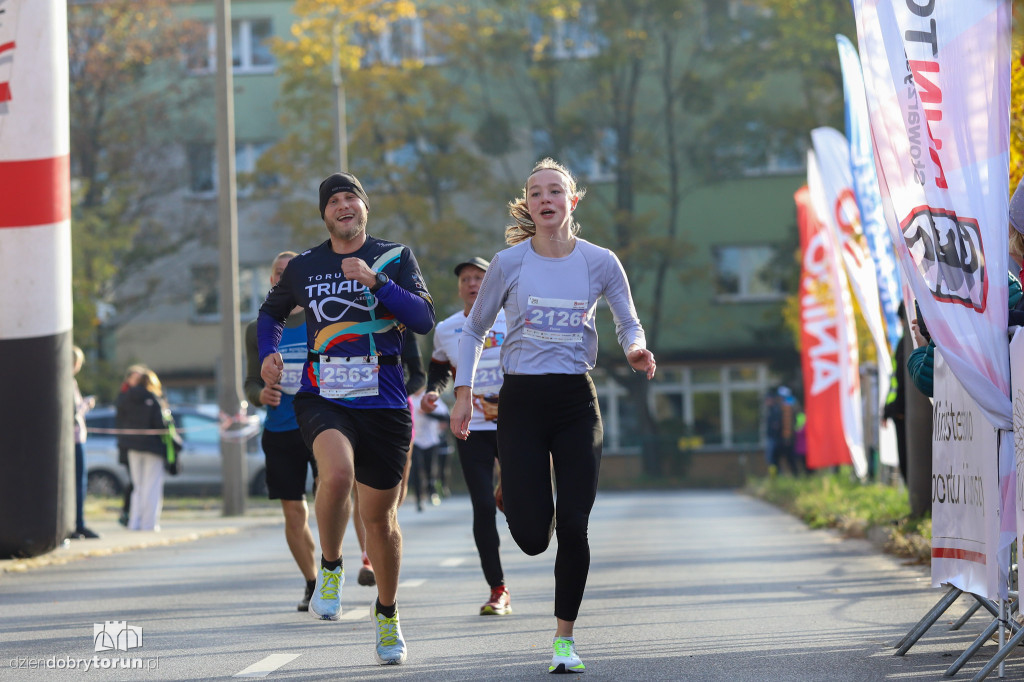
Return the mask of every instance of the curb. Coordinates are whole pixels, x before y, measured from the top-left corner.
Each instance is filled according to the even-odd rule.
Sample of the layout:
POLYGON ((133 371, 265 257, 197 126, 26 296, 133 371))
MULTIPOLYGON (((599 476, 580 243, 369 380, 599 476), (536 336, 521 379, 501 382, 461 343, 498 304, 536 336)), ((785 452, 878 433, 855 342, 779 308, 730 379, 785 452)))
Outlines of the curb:
POLYGON ((91 524, 101 537, 90 540, 71 540, 47 553, 33 557, 0 560, 0 577, 8 573, 20 573, 47 566, 61 565, 85 559, 156 547, 163 547, 195 541, 204 538, 234 534, 253 527, 267 525, 283 525, 283 517, 277 516, 196 518, 186 519, 166 518, 161 531, 128 531, 115 522, 102 522, 91 524))

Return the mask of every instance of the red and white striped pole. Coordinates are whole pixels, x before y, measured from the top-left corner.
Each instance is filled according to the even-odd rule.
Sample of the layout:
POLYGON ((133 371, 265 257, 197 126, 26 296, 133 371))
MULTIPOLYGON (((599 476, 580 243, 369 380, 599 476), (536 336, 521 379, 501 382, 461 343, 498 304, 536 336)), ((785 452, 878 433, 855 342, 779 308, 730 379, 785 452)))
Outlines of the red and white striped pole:
POLYGON ((41 555, 60 544, 74 524, 72 354, 68 40, 66 0, 0 0, 0 388, 0 471, 0 557, 41 555))

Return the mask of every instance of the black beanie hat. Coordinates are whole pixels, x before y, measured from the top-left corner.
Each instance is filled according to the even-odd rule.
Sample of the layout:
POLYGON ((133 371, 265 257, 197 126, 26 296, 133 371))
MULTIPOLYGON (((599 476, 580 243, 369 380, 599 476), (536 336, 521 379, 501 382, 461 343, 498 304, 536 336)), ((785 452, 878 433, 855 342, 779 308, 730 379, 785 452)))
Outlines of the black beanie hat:
POLYGON ((339 172, 333 174, 322 181, 319 188, 319 206, 321 218, 324 218, 325 209, 330 198, 336 193, 345 191, 354 194, 362 200, 365 205, 369 208, 368 198, 359 181, 354 175, 346 172, 339 172))

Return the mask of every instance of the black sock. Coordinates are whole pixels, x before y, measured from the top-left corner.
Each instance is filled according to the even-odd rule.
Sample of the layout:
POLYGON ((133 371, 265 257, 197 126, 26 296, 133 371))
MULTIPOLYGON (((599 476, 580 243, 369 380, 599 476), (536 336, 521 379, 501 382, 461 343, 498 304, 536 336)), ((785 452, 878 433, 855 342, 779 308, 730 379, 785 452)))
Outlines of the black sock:
POLYGON ((377 612, 383 615, 388 618, 394 618, 397 610, 397 603, 390 606, 391 607, 386 607, 381 604, 378 597, 375 607, 377 612))
POLYGON ((321 566, 326 569, 332 571, 342 567, 342 557, 334 561, 327 561, 322 554, 321 559, 321 566))
POLYGON ((316 581, 315 579, 313 580, 307 580, 306 583, 306 588, 308 592, 312 592, 315 588, 316 581))

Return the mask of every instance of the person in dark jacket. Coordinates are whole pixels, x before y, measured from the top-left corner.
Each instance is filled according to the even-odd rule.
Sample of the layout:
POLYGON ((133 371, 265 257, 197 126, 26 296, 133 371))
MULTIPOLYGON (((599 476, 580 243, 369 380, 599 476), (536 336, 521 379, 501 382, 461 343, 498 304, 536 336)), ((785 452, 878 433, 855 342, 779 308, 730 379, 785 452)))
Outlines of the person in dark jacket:
MULTIPOLYGON (((881 416, 882 425, 887 419, 892 421, 896 436, 898 459, 898 465, 903 482, 907 483, 906 438, 906 426, 905 415, 906 403, 905 384, 903 379, 905 358, 904 338, 902 334, 892 356, 892 372, 890 380, 890 389, 881 416)), ((900 309, 902 314, 904 307, 901 303, 900 309)))
MULTIPOLYGON (((133 489, 127 451, 127 446, 123 443, 123 439, 119 434, 118 439, 118 462, 126 468, 129 480, 123 494, 122 510, 118 520, 121 525, 127 527, 129 522, 130 515, 131 497, 133 489)), ((147 369, 144 365, 136 364, 127 368, 124 379, 119 390, 118 403, 122 394, 138 384, 141 377, 147 369)))
POLYGON ((127 451, 133 490, 131 500, 128 529, 158 531, 163 499, 163 487, 167 447, 163 435, 166 430, 165 419, 170 419, 170 412, 164 400, 160 380, 154 371, 147 369, 141 375, 138 383, 120 394, 117 403, 117 427, 125 431, 120 435, 119 442, 127 451))
MULTIPOLYGON (((911 331, 918 345, 907 358, 907 366, 910 377, 916 388, 928 397, 933 397, 934 365, 934 358, 935 344, 930 335, 926 333, 927 325, 927 319, 925 323, 925 330, 921 329, 920 322, 916 316, 911 321, 911 331)), ((1013 318, 1013 312, 1024 299, 1024 295, 1020 282, 1013 274, 1008 272, 1007 276, 1008 298, 1008 305, 1011 315, 1011 325, 1013 318)))

